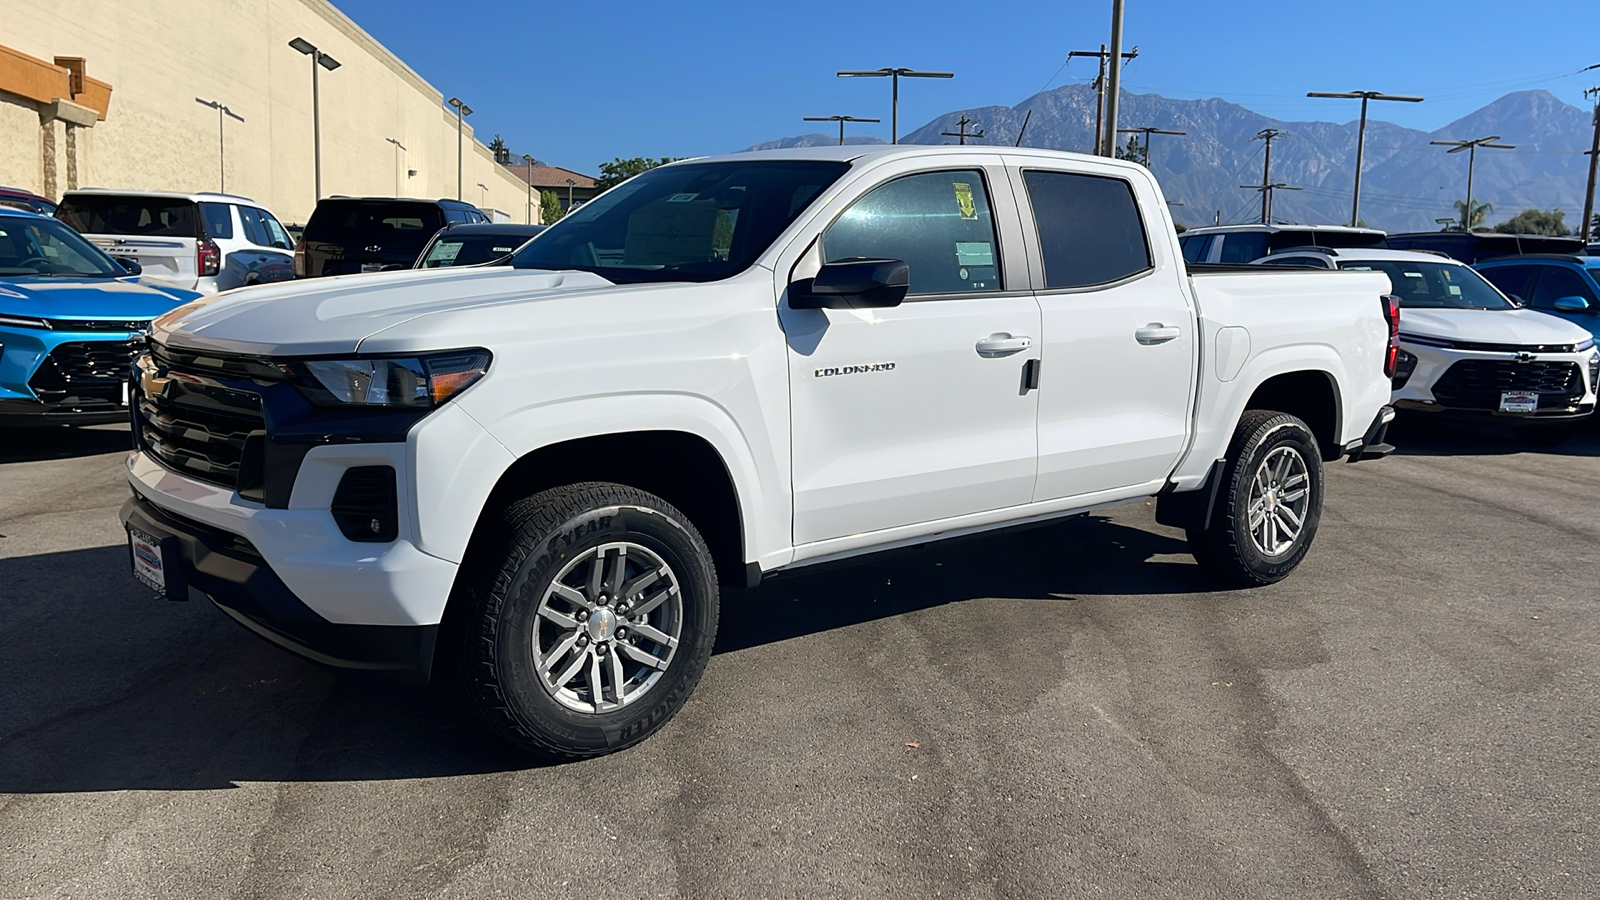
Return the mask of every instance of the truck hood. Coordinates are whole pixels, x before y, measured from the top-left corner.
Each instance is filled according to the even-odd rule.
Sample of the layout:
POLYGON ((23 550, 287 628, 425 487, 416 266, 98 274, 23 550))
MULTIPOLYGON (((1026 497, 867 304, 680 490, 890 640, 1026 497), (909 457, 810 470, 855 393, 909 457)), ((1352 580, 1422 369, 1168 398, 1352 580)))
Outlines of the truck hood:
POLYGON ((153 336, 162 343, 193 349, 264 355, 305 355, 355 352, 365 338, 417 317, 450 310, 513 301, 538 300, 597 290, 630 290, 591 273, 572 271, 521 270, 507 267, 413 270, 308 279, 256 286, 218 294, 175 310, 154 323, 153 336))
POLYGON ((1401 308, 1400 329, 1402 340, 1408 335, 1466 342, 1524 345, 1575 344, 1590 339, 1589 332, 1572 322, 1530 309, 1489 310, 1401 308))
POLYGON ((120 319, 133 320, 149 320, 173 310, 176 306, 199 297, 198 293, 170 287, 142 283, 133 279, 40 277, 19 277, 0 280, 0 314, 58 320, 69 319, 92 320, 120 319))

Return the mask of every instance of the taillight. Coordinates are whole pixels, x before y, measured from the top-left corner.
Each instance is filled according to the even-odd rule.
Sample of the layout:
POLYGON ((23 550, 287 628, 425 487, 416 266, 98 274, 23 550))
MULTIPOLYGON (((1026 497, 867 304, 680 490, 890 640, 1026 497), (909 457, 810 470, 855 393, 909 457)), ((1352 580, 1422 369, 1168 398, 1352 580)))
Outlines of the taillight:
POLYGON ((1389 329, 1388 341, 1384 364, 1384 375, 1392 379, 1396 376, 1399 352, 1400 301, 1396 295, 1383 295, 1381 299, 1384 317, 1389 329))
POLYGON ((216 244, 209 239, 201 239, 197 245, 197 270, 200 276, 215 276, 220 268, 221 253, 216 244))
POLYGON ((297 241, 295 246, 293 260, 293 270, 296 278, 302 278, 307 277, 306 256, 306 241, 302 238, 297 241))

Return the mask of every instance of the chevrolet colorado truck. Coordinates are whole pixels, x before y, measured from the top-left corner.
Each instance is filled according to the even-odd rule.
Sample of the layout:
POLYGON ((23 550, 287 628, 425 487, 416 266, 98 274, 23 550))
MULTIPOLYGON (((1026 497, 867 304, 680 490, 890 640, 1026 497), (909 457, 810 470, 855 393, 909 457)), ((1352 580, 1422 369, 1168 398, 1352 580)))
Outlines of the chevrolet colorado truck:
POLYGON ((773 573, 896 547, 1049 520, 1155 496, 1159 521, 1185 529, 1197 560, 1224 583, 1248 586, 1281 580, 1303 560, 1319 525, 1326 462, 1383 456, 1399 313, 1382 273, 1185 267, 1163 195, 1144 167, 1101 158, 1023 149, 891 146, 753 152, 674 163, 634 177, 572 213, 519 250, 510 266, 408 271, 269 285, 203 299, 158 318, 133 374, 134 443, 125 465, 134 496, 123 507, 135 575, 167 599, 202 597, 260 636, 318 662, 424 680, 449 668, 493 730, 536 754, 567 759, 606 753, 647 738, 683 706, 712 654, 721 586, 744 588, 773 573))

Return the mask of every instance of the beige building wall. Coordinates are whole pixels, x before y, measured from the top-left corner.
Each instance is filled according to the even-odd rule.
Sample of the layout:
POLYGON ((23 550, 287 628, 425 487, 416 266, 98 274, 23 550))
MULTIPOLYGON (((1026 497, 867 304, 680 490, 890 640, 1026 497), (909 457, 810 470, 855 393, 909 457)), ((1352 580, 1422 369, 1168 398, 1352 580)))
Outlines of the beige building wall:
MULTIPOLYGON (((287 45, 301 36, 343 64, 336 71, 320 71, 323 194, 457 197, 457 124, 441 93, 324 0, 5 0, 0 43, 44 61, 63 56, 84 57, 86 75, 110 84, 112 91, 107 117, 90 127, 74 127, 78 186, 159 190, 216 190, 220 187, 218 112, 197 103, 196 98, 222 102, 246 121, 225 121, 226 190, 260 201, 286 222, 304 223, 314 206, 311 58, 287 45), (406 147, 404 154, 385 140, 391 136, 406 147)), ((45 194, 51 162, 55 162, 55 196, 68 188, 65 163, 67 124, 40 114, 41 104, 0 90, 0 182, 45 194)), ((470 116, 465 127, 462 200, 527 221, 526 185, 494 162, 487 148, 473 138, 470 116)))

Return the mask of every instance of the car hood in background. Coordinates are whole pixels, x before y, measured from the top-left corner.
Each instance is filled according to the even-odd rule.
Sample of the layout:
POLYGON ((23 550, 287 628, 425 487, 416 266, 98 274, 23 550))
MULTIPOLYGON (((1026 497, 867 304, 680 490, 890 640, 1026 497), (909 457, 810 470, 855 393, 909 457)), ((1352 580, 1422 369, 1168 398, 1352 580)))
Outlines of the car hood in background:
POLYGON ((1530 309, 1492 310, 1435 309, 1406 307, 1401 309, 1400 324, 1401 338, 1411 335, 1463 342, 1526 345, 1575 344, 1590 339, 1590 332, 1567 320, 1530 309))
POLYGON ((545 299, 598 290, 629 290, 592 273, 469 267, 460 269, 405 270, 284 282, 222 293, 173 312, 154 323, 153 336, 161 342, 187 348, 262 355, 308 355, 355 352, 365 338, 409 320, 434 313, 474 306, 545 299))
POLYGON ((0 277, 0 314, 57 320, 68 319, 94 320, 115 319, 142 320, 152 319, 200 296, 195 292, 157 284, 144 283, 132 278, 0 277))

